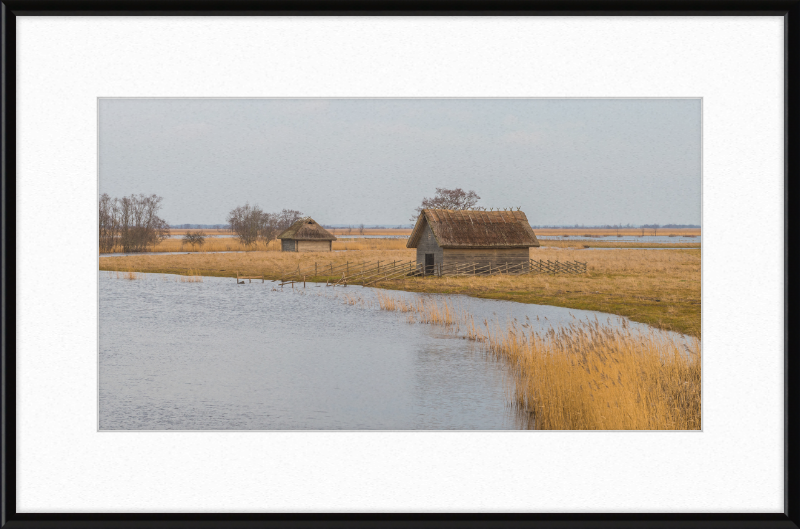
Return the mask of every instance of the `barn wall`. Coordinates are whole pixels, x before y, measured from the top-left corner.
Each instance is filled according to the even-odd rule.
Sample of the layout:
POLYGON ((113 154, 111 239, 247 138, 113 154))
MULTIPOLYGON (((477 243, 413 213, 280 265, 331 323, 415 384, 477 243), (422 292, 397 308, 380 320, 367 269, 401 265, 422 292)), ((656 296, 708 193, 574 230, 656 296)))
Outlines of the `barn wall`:
POLYGON ((443 254, 444 262, 449 265, 468 264, 475 263, 478 267, 490 264, 494 266, 516 265, 520 263, 527 263, 529 260, 529 248, 512 248, 510 249, 444 249, 443 254))
POLYGON ((297 252, 327 252, 331 251, 331 241, 326 240, 316 241, 305 240, 301 241, 297 241, 298 245, 297 252))
POLYGON ((294 240, 288 239, 282 239, 281 242, 281 247, 282 251, 296 251, 296 241, 294 240))
POLYGON ((443 250, 437 244, 430 226, 426 222, 426 226, 421 236, 418 244, 416 261, 418 266, 420 265, 424 266, 425 260, 425 254, 430 253, 434 253, 434 265, 437 266, 443 262, 443 250))

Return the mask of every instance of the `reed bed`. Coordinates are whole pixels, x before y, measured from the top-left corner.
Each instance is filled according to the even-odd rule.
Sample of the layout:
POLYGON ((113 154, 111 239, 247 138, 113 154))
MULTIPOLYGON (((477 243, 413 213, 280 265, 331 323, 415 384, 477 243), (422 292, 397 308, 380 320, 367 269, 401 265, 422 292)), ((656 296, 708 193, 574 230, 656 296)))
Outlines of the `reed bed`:
MULTIPOLYGON (((281 246, 280 241, 274 240, 265 246, 262 242, 249 246, 243 246, 236 237, 223 237, 219 238, 207 238, 203 245, 193 245, 183 242, 182 239, 170 238, 148 248, 148 252, 142 253, 159 252, 209 253, 220 252, 281 252, 281 246)), ((342 241, 333 241, 331 250, 338 251, 387 250, 406 250, 406 239, 351 239, 342 241)))
MULTIPOLYGON (((372 228, 365 228, 362 234, 356 226, 352 228, 325 228, 331 233, 338 237, 343 237, 357 235, 376 235, 399 236, 407 236, 411 234, 412 229, 408 228, 384 228, 380 229, 372 228)), ((190 232, 202 231, 207 235, 229 235, 233 238, 234 234, 231 230, 223 229, 202 229, 191 228, 187 229, 181 228, 171 228, 170 233, 174 236, 180 236, 190 232)))
POLYGON ((170 238, 148 248, 149 252, 177 252, 198 253, 221 252, 237 252, 246 251, 250 252, 259 251, 280 251, 280 241, 271 241, 266 247, 261 243, 247 247, 241 244, 237 238, 233 237, 222 237, 220 238, 207 238, 203 245, 193 245, 186 243, 181 238, 170 238))
POLYGON ((650 248, 668 248, 697 249, 701 249, 701 243, 697 242, 656 243, 648 242, 633 242, 625 241, 621 242, 615 241, 595 241, 583 239, 566 239, 562 240, 540 240, 541 248, 563 248, 576 249, 599 248, 641 249, 650 248))
POLYGON ((376 293, 378 305, 381 310, 394 311, 406 313, 412 313, 416 316, 419 323, 433 324, 448 327, 453 327, 457 330, 459 325, 463 325, 466 321, 464 315, 455 309, 450 303, 445 300, 440 301, 430 298, 417 298, 412 301, 378 292, 376 293))
POLYGON ((377 250, 405 250, 407 242, 405 239, 357 239, 359 240, 333 241, 332 246, 332 250, 337 251, 342 251, 346 250, 350 251, 377 250))
MULTIPOLYGON (((618 230, 612 228, 608 229, 604 228, 535 228, 534 231, 537 235, 548 236, 576 236, 583 237, 587 236, 591 237, 610 236, 624 236, 628 237, 637 236, 654 236, 654 230, 651 228, 622 228, 618 230)), ((701 236, 701 228, 658 228, 655 232, 655 235, 662 236, 701 236)))
POLYGON ((135 280, 139 280, 145 277, 143 274, 128 270, 126 271, 115 271, 116 279, 135 280))
POLYGON ((234 235, 231 230, 223 229, 201 229, 191 228, 187 229, 183 228, 170 228, 170 235, 175 236, 181 236, 189 232, 193 232, 201 231, 208 235, 228 235, 232 237, 234 235))
POLYGON ((476 326, 472 314, 454 309, 447 301, 421 298, 413 301, 379 293, 378 303, 381 310, 409 313, 407 321, 441 326, 482 343, 485 351, 508 365, 514 382, 510 398, 518 411, 525 427, 548 430, 695 430, 701 428, 701 378, 700 343, 697 338, 682 343, 653 330, 648 333, 634 332, 623 319, 618 326, 596 322, 578 322, 541 332, 532 331, 530 321, 520 324, 514 321, 504 325, 484 321, 483 328, 476 326))
MULTIPOLYGON (((148 248, 148 252, 173 252, 196 253, 231 252, 281 252, 280 241, 274 240, 265 246, 262 242, 249 246, 242 245, 238 239, 232 237, 207 238, 204 244, 194 246, 185 242, 179 238, 170 238, 148 248)), ((572 240, 540 240, 542 247, 549 248, 564 248, 579 249, 590 248, 700 248, 700 243, 687 242, 674 243, 631 242, 572 240)), ((333 241, 332 250, 340 252, 345 251, 383 251, 406 250, 407 239, 375 239, 349 238, 342 236, 342 240, 333 241)), ((531 252, 532 258, 536 252, 543 250, 534 248, 531 252)))
POLYGON ((189 269, 186 275, 181 275, 179 281, 185 283, 203 283, 203 278, 199 271, 195 269, 195 270, 189 269))
POLYGON ((365 228, 362 233, 358 228, 326 228, 329 232, 337 237, 345 237, 357 235, 374 235, 397 236, 409 236, 412 230, 409 228, 386 228, 382 229, 370 228, 365 228))
POLYGON ((690 346, 680 344, 667 336, 652 331, 647 334, 633 332, 624 322, 619 326, 603 325, 596 321, 575 323, 542 333, 524 333, 515 325, 489 333, 485 341, 488 352, 509 362, 516 379, 515 404, 530 417, 532 426, 537 429, 598 430, 695 430, 701 428, 701 369, 699 340, 693 340, 690 346))
POLYGON ((351 306, 364 306, 369 304, 363 297, 355 295, 346 294, 344 297, 344 303, 351 306))
MULTIPOLYGON (((179 275, 175 276, 171 275, 160 274, 160 280, 163 282, 199 283, 204 282, 203 276, 196 270, 187 270, 184 275, 179 275)), ((109 277, 125 280, 145 280, 149 277, 144 273, 128 270, 122 270, 118 271, 108 271, 109 277)))

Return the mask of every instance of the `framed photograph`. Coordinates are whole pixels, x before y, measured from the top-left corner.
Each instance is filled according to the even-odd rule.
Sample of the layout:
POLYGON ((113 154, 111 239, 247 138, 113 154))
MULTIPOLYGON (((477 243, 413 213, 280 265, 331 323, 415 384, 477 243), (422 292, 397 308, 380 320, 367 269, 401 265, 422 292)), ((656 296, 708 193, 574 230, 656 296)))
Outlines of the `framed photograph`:
POLYGON ((25 2, 3 5, 4 315, 3 372, 3 527, 138 524, 150 526, 399 525, 561 526, 798 526, 797 396, 788 382, 799 370, 788 349, 788 178, 797 163, 798 1, 680 6, 682 10, 642 3, 526 6, 525 10, 306 10, 291 6, 153 7, 111 3, 60 8, 25 2))

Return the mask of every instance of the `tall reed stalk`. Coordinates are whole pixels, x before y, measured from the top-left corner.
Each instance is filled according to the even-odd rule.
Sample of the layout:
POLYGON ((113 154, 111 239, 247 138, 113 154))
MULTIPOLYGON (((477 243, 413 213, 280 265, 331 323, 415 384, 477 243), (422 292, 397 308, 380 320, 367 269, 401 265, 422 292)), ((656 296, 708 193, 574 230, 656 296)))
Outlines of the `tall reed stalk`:
POLYGON ((577 322, 540 332, 534 332, 530 321, 521 324, 515 321, 505 325, 484 323, 483 328, 476 327, 473 316, 464 311, 457 312, 446 302, 438 302, 434 299, 405 300, 379 293, 379 307, 384 310, 413 313, 417 322, 445 326, 466 334, 467 338, 481 342, 489 354, 506 362, 514 380, 511 399, 530 428, 552 430, 692 430, 701 429, 701 370, 700 341, 694 338, 685 343, 657 330, 646 332, 634 330, 623 320, 616 326, 594 322, 577 322))

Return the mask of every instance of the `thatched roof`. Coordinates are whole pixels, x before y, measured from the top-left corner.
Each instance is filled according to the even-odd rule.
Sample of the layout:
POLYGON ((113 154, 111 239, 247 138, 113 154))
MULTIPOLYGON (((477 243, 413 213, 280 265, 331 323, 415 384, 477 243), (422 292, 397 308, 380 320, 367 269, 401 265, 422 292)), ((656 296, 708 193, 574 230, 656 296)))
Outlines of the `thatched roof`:
POLYGON ((336 237, 334 236, 315 221, 309 217, 305 217, 296 221, 276 238, 281 239, 304 240, 336 240, 336 237))
POLYGON ((407 242, 407 248, 417 248, 426 225, 430 225, 437 243, 441 248, 505 248, 536 247, 540 245, 524 213, 520 211, 445 210, 441 209, 423 209, 407 242))

